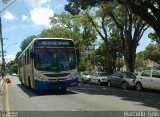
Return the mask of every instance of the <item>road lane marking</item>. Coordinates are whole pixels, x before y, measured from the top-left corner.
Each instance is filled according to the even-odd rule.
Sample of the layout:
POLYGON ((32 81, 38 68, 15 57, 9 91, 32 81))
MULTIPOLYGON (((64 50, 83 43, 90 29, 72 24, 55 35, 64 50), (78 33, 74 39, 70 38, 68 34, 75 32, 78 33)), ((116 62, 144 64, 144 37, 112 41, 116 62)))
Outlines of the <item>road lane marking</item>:
POLYGON ((9 102, 8 89, 8 85, 6 83, 6 107, 7 117, 9 117, 9 113, 10 109, 9 106, 9 102))

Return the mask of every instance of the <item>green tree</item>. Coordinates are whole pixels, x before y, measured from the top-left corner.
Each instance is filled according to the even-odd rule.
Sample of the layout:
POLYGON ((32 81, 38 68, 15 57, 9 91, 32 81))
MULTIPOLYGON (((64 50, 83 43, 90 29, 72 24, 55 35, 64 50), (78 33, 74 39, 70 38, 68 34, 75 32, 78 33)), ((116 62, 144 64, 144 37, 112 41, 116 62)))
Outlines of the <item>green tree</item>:
POLYGON ((18 62, 16 60, 12 60, 14 61, 10 61, 6 66, 7 68, 7 72, 12 73, 18 73, 18 62))
POLYGON ((155 62, 160 63, 160 46, 157 44, 149 44, 146 48, 144 52, 145 58, 149 59, 150 60, 155 62))
MULTIPOLYGON (((62 33, 66 32, 64 31, 66 30, 72 32, 74 34, 78 35, 80 38, 79 39, 76 37, 77 46, 80 50, 81 55, 85 55, 85 50, 89 50, 89 47, 92 46, 94 41, 96 37, 96 33, 95 30, 91 24, 86 17, 85 14, 81 14, 75 15, 74 16, 69 13, 65 12, 64 12, 60 14, 56 14, 56 16, 51 18, 51 24, 52 24, 54 28, 58 26, 64 27, 62 28, 65 29, 62 33), (80 30, 81 28, 81 32, 80 30)), ((85 59, 79 59, 83 61, 80 62, 80 67, 84 68, 84 62, 83 60, 85 59)), ((72 36, 71 35, 72 34, 66 33, 69 34, 68 36, 72 36)), ((57 31, 56 32, 57 34, 57 31)))
MULTIPOLYGON (((117 6, 117 7, 108 12, 108 14, 111 18, 120 32, 120 37, 122 41, 122 43, 123 53, 127 70, 127 71, 134 72, 135 66, 136 55, 136 51, 138 44, 140 40, 143 35, 143 34, 149 26, 141 19, 137 17, 132 13, 128 10, 130 9, 124 7, 120 5, 117 6)), ((112 8, 112 7, 113 6, 109 7, 112 8)))
POLYGON ((20 46, 20 47, 22 51, 25 50, 25 49, 34 38, 39 37, 35 35, 31 35, 33 36, 30 36, 23 40, 20 46))
MULTIPOLYGON (((128 8, 124 7, 123 6, 116 3, 116 1, 111 1, 113 2, 108 2, 106 3, 104 2, 100 4, 97 4, 96 7, 98 9, 96 12, 96 17, 102 18, 97 21, 101 21, 99 22, 95 22, 97 19, 95 19, 89 15, 88 14, 88 19, 89 17, 90 21, 95 28, 97 32, 104 41, 106 49, 105 52, 106 52, 105 54, 108 61, 109 54, 108 51, 109 49, 107 45, 109 44, 108 42, 108 28, 106 27, 110 27, 109 30, 111 30, 111 31, 115 28, 117 28, 119 30, 119 34, 122 41, 123 53, 125 60, 126 65, 127 67, 127 71, 134 72, 135 64, 136 53, 136 49, 141 38, 144 32, 148 27, 145 22, 141 19, 137 17, 132 13, 130 12, 128 8), (101 25, 101 26, 99 25, 100 23, 101 25)), ((67 6, 66 10, 72 12, 72 6, 67 6)), ((107 65, 110 70, 111 66, 106 60, 106 67, 107 65)), ((79 10, 81 8, 80 6, 79 10)))
MULTIPOLYGON (((109 53, 109 57, 106 59, 108 59, 111 66, 110 67, 111 70, 113 71, 120 70, 120 69, 123 65, 124 64, 121 59, 122 57, 122 52, 123 54, 122 47, 122 43, 120 38, 119 35, 118 31, 115 30, 111 33, 110 34, 108 38, 108 46, 107 44, 108 48, 107 46, 109 53)), ((101 66, 104 65, 105 61, 104 59, 105 57, 104 55, 105 51, 105 47, 104 42, 96 52, 97 56, 98 55, 100 56, 96 57, 96 65, 98 61, 99 62, 101 63, 99 63, 101 66)))
MULTIPOLYGON (((138 16, 151 26, 154 29, 160 39, 160 22, 160 18, 160 1, 158 0, 117 0, 115 1, 125 6, 131 12, 138 16)), ((65 9, 73 14, 77 14, 78 13, 83 9, 83 10, 89 8, 87 7, 92 7, 97 5, 99 3, 107 3, 115 0, 67 0, 68 2, 68 3, 65 7, 65 9)))
POLYGON ((140 51, 142 52, 137 53, 136 59, 136 63, 135 67, 136 71, 140 71, 146 68, 147 66, 147 62, 146 58, 144 54, 144 51, 140 51))
POLYGON ((160 39, 160 21, 159 23, 160 17, 159 18, 160 14, 160 1, 158 0, 119 0, 119 4, 120 3, 124 5, 133 13, 138 16, 142 19, 147 23, 154 29, 160 39))
POLYGON ((65 12, 60 13, 62 14, 56 14, 52 17, 50 18, 52 26, 56 27, 54 26, 60 26, 64 28, 66 28, 70 30, 75 32, 79 32, 80 30, 80 24, 81 26, 80 22, 79 18, 80 19, 79 15, 77 15, 73 16, 72 14, 65 12))
POLYGON ((153 32, 151 32, 148 36, 152 41, 157 43, 160 44, 160 41, 158 36, 157 33, 153 32))

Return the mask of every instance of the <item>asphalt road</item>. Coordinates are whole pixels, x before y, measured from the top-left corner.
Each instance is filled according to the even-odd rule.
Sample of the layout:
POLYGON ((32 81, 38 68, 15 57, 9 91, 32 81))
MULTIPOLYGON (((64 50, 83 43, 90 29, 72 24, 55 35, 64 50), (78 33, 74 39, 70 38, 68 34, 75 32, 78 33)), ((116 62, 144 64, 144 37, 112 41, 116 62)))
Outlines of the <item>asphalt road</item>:
MULTIPOLYGON (((146 90, 142 92, 138 92, 134 90, 125 90, 118 88, 109 88, 105 86, 101 86, 85 84, 79 84, 79 87, 74 88, 70 88, 65 92, 54 91, 52 90, 48 91, 34 92, 25 87, 20 85, 20 82, 19 82, 17 77, 9 76, 10 80, 11 78, 11 83, 5 85, 6 91, 7 91, 5 100, 5 104, 4 106, 6 111, 11 115, 13 114, 18 116, 19 117, 37 117, 35 116, 42 117, 70 117, 74 116, 79 117, 115 117, 119 116, 118 117, 122 116, 123 117, 125 112, 132 111, 138 112, 141 111, 143 112, 158 111, 160 110, 160 94, 158 91, 154 91, 146 90)), ((5 112, 2 114, 6 114, 5 112)))

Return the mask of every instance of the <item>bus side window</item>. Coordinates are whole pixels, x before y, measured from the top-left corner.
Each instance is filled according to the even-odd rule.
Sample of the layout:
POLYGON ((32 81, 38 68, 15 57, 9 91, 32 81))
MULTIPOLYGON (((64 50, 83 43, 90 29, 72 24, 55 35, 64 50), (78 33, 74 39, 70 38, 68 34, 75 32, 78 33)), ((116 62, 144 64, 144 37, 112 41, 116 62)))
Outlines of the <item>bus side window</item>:
POLYGON ((25 54, 25 58, 24 56, 25 60, 25 65, 29 64, 30 62, 29 53, 29 49, 28 49, 25 54))
POLYGON ((21 63, 21 59, 20 57, 18 61, 20 68, 22 66, 21 63))
POLYGON ((29 64, 29 48, 27 51, 27 64, 29 64))
POLYGON ((26 66, 27 62, 26 59, 26 55, 25 53, 24 59, 24 63, 26 66))
POLYGON ((23 64, 22 66, 23 62, 22 64, 22 58, 20 58, 20 65, 22 68, 23 64))

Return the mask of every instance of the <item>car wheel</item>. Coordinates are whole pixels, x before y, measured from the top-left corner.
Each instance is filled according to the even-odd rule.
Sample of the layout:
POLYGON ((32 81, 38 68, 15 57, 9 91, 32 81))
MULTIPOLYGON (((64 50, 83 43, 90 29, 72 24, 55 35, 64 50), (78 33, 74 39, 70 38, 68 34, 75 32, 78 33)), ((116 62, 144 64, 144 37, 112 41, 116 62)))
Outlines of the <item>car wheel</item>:
POLYGON ((98 85, 100 86, 102 84, 100 80, 98 80, 98 85))
POLYGON ((108 81, 107 86, 108 84, 108 88, 109 87, 113 86, 111 85, 111 81, 108 81))
POLYGON ((128 84, 125 82, 122 83, 122 88, 126 90, 128 89, 128 84))
POLYGON ((141 91, 143 87, 142 88, 142 84, 138 82, 137 84, 136 82, 136 89, 137 91, 141 91))

